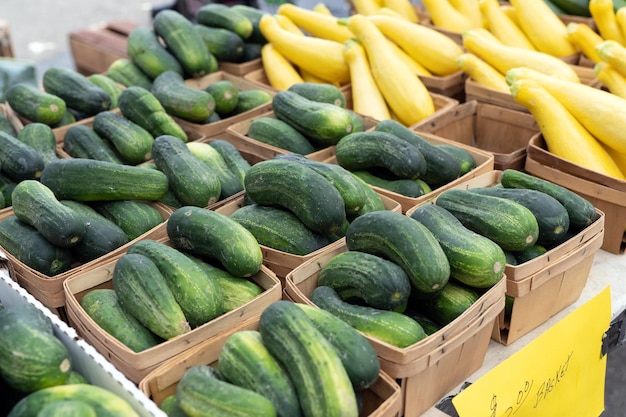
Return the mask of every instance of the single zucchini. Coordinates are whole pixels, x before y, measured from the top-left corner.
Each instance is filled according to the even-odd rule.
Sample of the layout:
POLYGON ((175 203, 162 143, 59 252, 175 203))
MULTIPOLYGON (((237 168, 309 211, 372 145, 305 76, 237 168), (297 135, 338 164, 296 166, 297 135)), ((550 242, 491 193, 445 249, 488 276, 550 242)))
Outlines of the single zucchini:
POLYGON ((162 44, 157 35, 151 27, 145 26, 138 26, 129 33, 127 40, 127 52, 130 59, 149 77, 153 80, 165 71, 172 71, 182 76, 184 73, 183 67, 176 57, 162 44))
POLYGON ((207 165, 212 170, 217 174, 220 184, 220 199, 224 199, 243 191, 243 185, 241 181, 229 167, 220 153, 207 142, 194 141, 187 143, 187 147, 191 153, 207 165))
POLYGON ((18 83, 11 86, 5 93, 5 100, 16 113, 31 122, 40 122, 51 126, 60 122, 66 112, 67 107, 65 101, 60 97, 54 94, 41 90, 35 86, 27 83, 18 83))
POLYGON ((42 408, 37 415, 39 417, 97 417, 97 414, 94 408, 90 405, 80 400, 71 400, 54 402, 47 405, 42 408))
POLYGON ((112 144, 118 155, 127 163, 135 166, 152 158, 151 151, 154 138, 147 130, 118 113, 111 111, 105 111, 96 115, 93 120, 93 131, 105 140, 112 144))
POLYGON ((210 83, 204 90, 213 96, 215 103, 215 111, 219 116, 232 112, 236 107, 239 97, 239 90, 232 81, 225 79, 210 83))
POLYGON ((458 146, 451 145, 447 144, 438 144, 437 147, 446 151, 452 154, 459 162, 461 167, 459 175, 460 176, 464 175, 469 172, 476 167, 476 162, 470 152, 458 146))
POLYGON ((164 217, 155 206, 148 202, 127 200, 120 200, 118 201, 108 201, 96 203, 92 205, 97 212, 102 215, 122 229, 127 236, 129 240, 133 240, 164 222, 164 217))
POLYGON ((189 87, 185 84, 183 76, 173 71, 165 71, 156 78, 154 80, 151 92, 159 101, 167 113, 188 121, 198 123, 202 122, 210 118, 215 110, 215 100, 211 94, 201 89, 196 89, 189 87))
MULTIPOLYGON (((128 87, 134 86, 141 87, 149 91, 152 86, 152 79, 145 73, 131 60, 127 58, 119 58, 109 65, 106 72, 106 76, 107 76, 123 86, 128 87)), ((119 96, 118 98, 118 106, 119 104, 119 96)))
POLYGON ((314 147, 308 139, 297 130, 286 122, 272 117, 261 117, 253 119, 249 126, 246 136, 259 142, 302 155, 306 155, 315 151, 314 147))
POLYGON ((424 314, 442 327, 447 325, 453 321, 463 313, 477 301, 480 297, 476 289, 454 281, 450 281, 441 291, 431 298, 422 300, 419 307, 424 314))
POLYGON ((408 179, 387 179, 368 171, 356 170, 351 172, 369 185, 393 192, 411 198, 416 198, 425 194, 424 188, 416 181, 408 179))
POLYGON ((341 90, 335 85, 327 83, 300 82, 292 85, 287 89, 311 100, 333 104, 340 107, 346 107, 346 101, 345 96, 341 90))
POLYGON ((244 42, 242 38, 232 31, 225 28, 208 26, 203 24, 194 24, 194 28, 198 35, 203 41, 210 53, 214 56, 217 61, 232 62, 239 62, 243 56, 244 42))
POLYGON ((63 150, 67 152, 71 157, 76 158, 99 160, 115 164, 123 164, 122 160, 116 151, 109 142, 105 140, 91 128, 86 125, 79 124, 71 127, 66 131, 63 141, 63 150))
POLYGON ((260 89, 251 89, 247 90, 240 90, 238 94, 238 99, 233 111, 219 115, 223 118, 227 118, 236 115, 242 114, 248 111, 272 102, 272 95, 267 91, 260 89))
POLYGON ((3 173, 15 182, 31 179, 39 179, 44 165, 43 159, 35 149, 22 142, 18 138, 0 131, 0 166, 3 173))
POLYGON ((226 164, 239 180, 243 186, 245 176, 251 165, 241 154, 237 148, 231 143, 226 140, 221 139, 217 139, 209 142, 209 145, 220 153, 226 164))
POLYGON ((87 76, 87 79, 96 85, 104 90, 109 96, 111 100, 110 109, 114 109, 118 107, 118 102, 119 96, 122 92, 122 88, 120 84, 111 78, 101 73, 91 74, 92 75, 87 76))
POLYGON ((49 93, 57 96, 64 100, 68 108, 78 111, 86 116, 92 116, 102 111, 109 110, 111 105, 111 99, 107 92, 87 79, 87 77, 74 70, 68 68, 55 66, 49 68, 44 72, 42 81, 44 90, 49 93))
POLYGON ((18 140, 35 149, 42 159, 44 165, 59 158, 56 152, 56 139, 53 131, 51 127, 42 123, 29 123, 22 128, 17 135, 18 140))
POLYGON ((252 35, 253 27, 252 22, 245 16, 236 10, 227 5, 215 3, 210 3, 202 6, 195 12, 195 18, 198 23, 210 27, 216 27, 226 29, 237 34, 242 39, 247 39, 252 35))

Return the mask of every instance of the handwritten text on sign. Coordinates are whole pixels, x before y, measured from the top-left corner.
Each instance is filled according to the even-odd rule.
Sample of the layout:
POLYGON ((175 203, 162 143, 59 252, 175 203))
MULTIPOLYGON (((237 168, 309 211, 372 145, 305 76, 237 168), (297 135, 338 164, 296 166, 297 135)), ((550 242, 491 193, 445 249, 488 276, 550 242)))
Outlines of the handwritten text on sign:
POLYGON ((519 351, 504 361, 455 397, 453 403, 460 417, 540 417, 574 415, 582 417, 598 417, 602 411, 604 404, 604 383, 606 367, 606 357, 601 357, 601 345, 604 332, 608 329, 611 317, 610 292, 608 288, 594 298, 568 315, 519 351))

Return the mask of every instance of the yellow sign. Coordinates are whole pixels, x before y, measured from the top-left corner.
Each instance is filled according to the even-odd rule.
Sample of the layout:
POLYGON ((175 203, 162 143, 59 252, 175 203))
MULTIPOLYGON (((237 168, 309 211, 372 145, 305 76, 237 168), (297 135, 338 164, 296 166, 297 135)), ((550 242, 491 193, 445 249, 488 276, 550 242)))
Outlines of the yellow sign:
POLYGON ((563 416, 598 417, 604 409, 604 395, 606 364, 606 356, 602 356, 601 350, 603 335, 609 328, 611 317, 610 288, 606 289, 497 366, 457 395, 451 399, 460 417, 558 417, 563 416))

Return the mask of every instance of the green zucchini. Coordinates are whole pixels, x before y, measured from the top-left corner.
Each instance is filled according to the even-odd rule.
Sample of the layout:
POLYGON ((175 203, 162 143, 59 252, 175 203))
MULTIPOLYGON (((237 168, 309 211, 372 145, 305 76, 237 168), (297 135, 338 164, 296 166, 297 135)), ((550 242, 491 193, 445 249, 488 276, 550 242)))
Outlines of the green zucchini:
POLYGON ((139 417, 139 413, 124 399, 118 395, 107 389, 96 385, 88 384, 73 384, 71 385, 61 385, 42 389, 32 393, 20 401, 11 411, 7 417, 20 417, 37 416, 43 407, 54 402, 65 401, 69 398, 79 398, 86 403, 95 409, 98 417, 117 417, 121 416, 130 417, 139 417))
POLYGON ((336 145, 341 138, 354 131, 354 122, 352 116, 347 109, 331 104, 311 100, 291 91, 281 91, 272 96, 272 107, 276 118, 285 121, 301 133, 313 143, 319 146, 327 146, 336 145))
POLYGON ((220 153, 208 143, 204 142, 195 141, 187 143, 187 147, 193 155, 202 161, 217 174, 220 184, 220 200, 229 197, 243 191, 243 184, 228 166, 226 162, 220 153))
POLYGON ((51 127, 42 123, 29 123, 22 128, 17 135, 18 140, 35 149, 42 159, 44 165, 51 161, 59 158, 56 152, 56 139, 53 131, 51 127))
POLYGON ((176 399, 179 407, 189 416, 236 417, 256 416, 261 417, 276 417, 277 413, 271 401, 262 395, 250 390, 220 379, 217 370, 207 365, 196 365, 186 370, 178 383, 176 390, 176 399))
POLYGON ((404 314, 392 311, 377 309, 372 307, 353 304, 343 301, 334 289, 326 286, 317 286, 311 294, 311 301, 319 307, 343 320, 364 334, 396 347, 404 348, 414 344, 426 337, 425 332, 417 322, 404 314))
POLYGON ((363 205, 359 211, 353 215, 347 215, 348 220, 351 221, 355 218, 366 213, 374 211, 385 210, 386 208, 381 196, 367 183, 358 176, 353 173, 351 173, 356 180, 361 183, 365 197, 363 205))
MULTIPOLYGON (((131 60, 127 58, 119 58, 111 63, 107 69, 105 75, 112 79, 116 82, 126 87, 135 86, 150 90, 152 86, 152 79, 145 73, 131 60)), ((118 106, 119 104, 119 96, 118 98, 118 106)))
POLYGON ((168 417, 189 417, 180 407, 177 402, 175 393, 169 395, 161 401, 159 408, 166 413, 168 417))
POLYGON ((476 289, 454 281, 450 281, 442 290, 433 297, 426 299, 420 301, 419 309, 428 317, 434 321, 442 327, 447 325, 462 314, 478 300, 480 296, 476 289))
POLYGON ((286 368, 296 389, 304 415, 314 417, 358 417, 357 403, 353 387, 339 356, 333 346, 321 333, 311 319, 295 303, 280 300, 273 303, 260 314, 259 329, 265 346, 286 368))
POLYGON ((245 16, 236 10, 227 5, 216 3, 209 3, 201 6, 195 13, 195 20, 200 24, 210 27, 216 27, 229 30, 237 34, 240 38, 245 40, 251 36, 253 31, 253 26, 251 21, 245 16))
POLYGON ((115 224, 102 216, 89 206, 81 202, 70 200, 60 200, 62 204, 72 210, 79 215, 85 227, 85 233, 81 241, 71 248, 72 255, 77 260, 84 263, 91 261, 107 254, 129 242, 129 240, 125 233, 115 224))
POLYGON ((5 100, 16 113, 31 122, 40 122, 51 126, 60 122, 66 112, 67 107, 65 101, 60 97, 40 89, 33 85, 26 83, 18 83, 11 86, 5 93, 5 100))
POLYGON ((185 73, 195 78, 203 76, 217 70, 217 66, 204 42, 195 30, 191 21, 183 15, 175 10, 165 9, 159 12, 154 18, 152 22, 155 33, 163 40, 166 47, 177 59, 181 64, 185 73))
POLYGON ((193 261, 177 249, 160 242, 149 239, 143 239, 132 244, 128 249, 127 254, 141 254, 152 260, 166 280, 176 300, 180 306, 191 327, 194 328, 208 322, 223 313, 223 299, 220 287, 217 282, 193 261))
POLYGON ((35 149, 24 143, 17 138, 6 133, 0 131, 0 166, 3 173, 15 182, 31 179, 38 179, 44 167, 43 159, 35 149))
POLYGON ((268 42, 262 33, 259 27, 259 22, 262 16, 269 13, 265 10, 242 3, 243 4, 233 4, 230 6, 232 10, 234 10, 238 12, 249 19, 253 25, 253 29, 251 34, 246 40, 247 43, 253 43, 264 44, 268 42))
POLYGON ((96 115, 93 120, 93 131, 98 134, 101 138, 111 143, 117 154, 127 163, 135 166, 152 158, 151 151, 154 138, 147 130, 118 113, 111 111, 105 111, 96 115))
POLYGON ((248 90, 240 90, 238 94, 238 100, 233 110, 228 113, 221 114, 222 118, 226 118, 244 113, 248 111, 272 102, 272 95, 266 91, 261 89, 250 89, 248 90))
POLYGON ((194 24, 194 28, 198 35, 203 41, 209 51, 215 58, 218 62, 239 62, 243 56, 244 42, 240 36, 230 30, 218 27, 212 27, 202 24, 194 24))
POLYGON ((98 73, 87 76, 87 79, 96 85, 104 90, 109 96, 111 100, 110 109, 114 109, 118 107, 118 102, 119 96, 122 92, 122 88, 119 83, 118 83, 111 78, 103 74, 98 73))
POLYGON ((483 187, 470 189, 470 191, 479 193, 482 195, 488 195, 505 198, 512 200, 519 203, 530 210, 536 218, 539 229, 539 233, 537 243, 541 245, 552 245, 556 242, 560 242, 569 229, 569 216, 567 211, 563 205, 553 197, 543 192, 530 189, 521 189, 498 187, 483 187))
POLYGON ((546 247, 539 244, 535 244, 524 249, 520 251, 513 252, 513 256, 514 256, 516 260, 516 264, 521 264, 525 262, 529 261, 546 253, 547 251, 546 247))
POLYGON ((86 116, 92 116, 102 111, 109 110, 111 105, 111 99, 107 92, 87 79, 86 76, 72 69, 54 66, 49 68, 44 72, 42 81, 44 90, 49 93, 57 96, 64 100, 68 108, 78 111, 86 116))
POLYGON ((97 202, 92 205, 95 210, 122 229, 127 236, 129 240, 133 240, 164 222, 164 217, 155 206, 147 202, 126 200, 121 200, 117 201, 113 201, 97 202))
POLYGON ((39 417, 97 417, 97 414, 94 408, 90 405, 80 400, 73 400, 69 400, 56 402, 48 404, 41 409, 37 415, 39 417))
POLYGON ((460 176, 464 175, 469 172, 476 167, 476 162, 470 152, 463 148, 449 144, 438 144, 437 147, 446 151, 452 154, 459 162, 461 167, 459 175, 460 176))
POLYGON ((33 227, 20 221, 15 215, 4 218, 0 223, 0 246, 10 254, 27 266, 47 276, 52 276, 69 271, 74 261, 72 254, 68 248, 61 248, 54 245, 45 238, 33 227))
POLYGON ((133 29, 129 34, 127 38, 127 52, 130 59, 149 77, 153 80, 157 78, 160 74, 166 71, 172 71, 182 76, 184 72, 182 65, 174 55, 168 51, 166 47, 162 44, 157 35, 151 27, 147 26, 140 26, 133 29))
POLYGON ((34 180, 24 180, 17 184, 12 194, 13 212, 19 220, 36 228, 44 237, 55 245, 61 247, 70 247, 78 244, 85 234, 85 226, 81 218, 76 212, 60 203, 53 192, 41 182, 34 180))
POLYGON ((364 303, 369 306, 385 310, 393 310, 406 304, 411 290, 411 283, 407 275, 400 266, 379 256, 357 251, 347 251, 334 256, 328 263, 321 268, 318 280, 318 286, 326 286, 334 289, 342 300, 349 302, 364 303))
POLYGON ((182 76, 174 71, 165 71, 156 78, 154 80, 151 92, 159 101, 167 113, 185 120, 196 123, 202 122, 211 117, 215 110, 215 101, 212 95, 201 89, 194 89, 186 85, 182 76))
POLYGON ((219 115, 227 114, 233 111, 237 104, 239 96, 239 90, 231 80, 223 79, 209 84, 204 90, 213 96, 215 103, 215 112, 219 115))
POLYGON ((162 197, 168 189, 168 180, 164 173, 157 170, 88 159, 60 159, 46 165, 41 175, 40 181, 54 192, 58 199, 71 199, 81 201, 140 200, 154 201, 162 197))
POLYGON ((420 150, 426 161, 426 171, 421 178, 431 187, 436 188, 449 183, 459 177, 461 172, 461 167, 459 161, 452 155, 444 150, 430 143, 415 131, 392 119, 388 119, 377 123, 373 130, 387 132, 395 135, 414 145, 420 150))
POLYGON ((250 204, 237 209, 229 217, 248 229, 260 244, 279 251, 301 256, 307 255, 322 248, 332 242, 326 236, 319 234, 308 228, 291 212, 282 208, 250 204))
POLYGON ((259 162, 250 168, 245 177, 245 187, 246 193, 253 201, 263 205, 277 205, 289 210, 297 216, 307 227, 321 234, 330 234, 340 229, 346 219, 344 198, 330 181, 310 167, 298 162, 281 159, 273 159, 259 162))
POLYGON ((116 262, 112 276, 113 287, 116 293, 121 307, 154 333, 164 339, 170 339, 190 331, 190 326, 167 281, 153 261, 145 255, 128 253, 121 256, 116 262))
POLYGON ((383 168, 387 170, 399 179, 416 179, 422 177, 426 171, 426 160, 418 148, 393 134, 381 131, 352 132, 340 139, 336 146, 336 158, 339 165, 351 171, 368 170, 376 168, 383 168))
POLYGON ((277 416, 292 417, 303 416, 295 388, 286 370, 268 350, 264 344, 260 332, 256 330, 240 330, 229 336, 219 354, 217 369, 223 377, 231 383, 258 393, 272 402, 277 416))
POLYGON ((589 8, 589 0, 550 0, 553 4, 557 6, 562 12, 561 14, 565 14, 577 16, 588 17, 592 17, 589 8))
POLYGON ((506 263, 506 257, 501 247, 491 240, 467 228, 451 213, 439 206, 432 204, 424 204, 413 211, 410 216, 428 228, 438 241, 450 264, 450 276, 470 286, 481 288, 489 288, 498 282, 504 275, 506 263))
POLYGON ((345 96, 341 90, 335 85, 327 83, 300 82, 292 85, 287 89, 313 101, 323 102, 346 108, 346 101, 345 96))
POLYGON ((261 58, 261 54, 262 46, 268 42, 264 41, 262 43, 256 42, 252 42, 244 41, 244 49, 242 58, 240 62, 244 63, 259 59, 261 58))
POLYGON ((221 193, 221 184, 217 172, 207 165, 190 151, 185 142, 178 138, 170 135, 163 135, 155 138, 152 148, 153 159, 158 169, 165 174, 172 190, 178 200, 187 205, 206 207, 219 200, 221 193))
POLYGON ((226 140, 220 139, 209 141, 209 145, 218 151, 224 160, 226 164, 239 180, 243 187, 245 176, 251 165, 241 154, 237 148, 231 143, 226 140))
POLYGON ((172 243, 175 247, 194 255, 218 261, 230 273, 239 277, 247 277, 256 274, 262 265, 263 257, 259 244, 251 233, 240 224, 226 215, 204 208, 189 206, 185 206, 174 211, 167 220, 167 233, 172 243))
POLYGON ((408 276, 414 289, 423 293, 431 293, 437 291, 447 283, 450 273, 450 266, 446 256, 438 242, 430 231, 423 225, 411 218, 400 213, 385 210, 368 213, 356 218, 349 226, 346 232, 346 245, 349 250, 360 251, 383 257, 401 266, 408 276))
POLYGON ((87 315, 99 326, 110 335, 115 338, 127 347, 134 352, 140 352, 157 345, 163 341, 131 315, 122 309, 115 291, 109 288, 100 288, 91 290, 84 295, 80 302, 81 306, 87 315))
POLYGON ((425 194, 424 189, 416 181, 408 179, 386 179, 368 171, 357 170, 351 172, 356 176, 372 187, 373 186, 402 195, 406 197, 415 198, 419 197, 425 194))
POLYGON ((450 212, 466 227, 494 241, 506 250, 521 250, 536 243, 539 233, 539 228, 536 218, 530 210, 517 202, 504 198, 478 194, 467 190, 455 189, 449 189, 440 194, 434 203, 450 212))
POLYGON ((502 172, 500 182, 506 188, 523 188, 541 191, 557 199, 566 209, 568 213, 572 231, 579 231, 587 227, 597 219, 597 214, 595 208, 591 202, 572 191, 562 186, 517 170, 507 169, 502 172))
POLYGON ((66 131, 63 141, 63 150, 69 154, 72 158, 92 159, 121 165, 123 162, 117 152, 108 141, 106 141, 97 133, 91 128, 86 125, 79 124, 71 127, 66 131))
POLYGON ((168 114, 163 106, 150 90, 140 87, 132 86, 125 89, 119 97, 119 108, 123 116, 147 130, 155 138, 162 135, 169 135, 177 137, 185 142, 188 140, 187 134, 177 122, 168 114))
POLYGON ((305 155, 314 152, 316 149, 306 137, 288 123, 272 117, 263 116, 258 118, 253 119, 249 126, 246 136, 259 142, 279 148, 287 151, 305 155))

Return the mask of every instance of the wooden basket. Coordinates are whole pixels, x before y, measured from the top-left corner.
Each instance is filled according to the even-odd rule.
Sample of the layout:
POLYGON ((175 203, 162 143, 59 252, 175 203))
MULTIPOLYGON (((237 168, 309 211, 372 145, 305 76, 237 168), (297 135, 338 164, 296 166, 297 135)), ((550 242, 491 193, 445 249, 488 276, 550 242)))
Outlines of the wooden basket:
POLYGON ((231 74, 237 76, 242 77, 251 72, 262 68, 262 58, 257 58, 246 62, 240 63, 236 63, 221 61, 223 62, 218 62, 218 71, 222 71, 228 74, 231 74))
MULTIPOLYGON (((600 247, 604 232, 604 213, 597 209, 597 218, 595 222, 566 241, 533 259, 518 265, 507 264, 505 269, 506 281, 506 295, 512 297, 513 306, 512 315, 499 314, 492 338, 503 344, 509 344, 523 336, 578 299, 586 283, 595 254, 600 247)), ((493 186, 500 183, 501 171, 493 171, 470 180, 455 188, 464 189, 493 186)), ((410 216, 421 204, 420 204, 406 212, 410 216)), ((423 204, 435 203, 436 199, 423 204)))
POLYGON ((528 113, 473 100, 461 104, 452 111, 434 118, 425 123, 419 123, 411 127, 416 131, 429 133, 489 152, 494 155, 494 169, 499 170, 510 169, 523 170, 526 157, 526 148, 533 135, 539 132, 539 128, 533 116, 528 113))
MULTIPOLYGON (((465 91, 466 101, 475 100, 481 102, 497 105, 511 109, 526 112, 530 112, 526 107, 516 102, 510 93, 498 91, 498 90, 486 87, 468 77, 465 82, 465 91)), ((600 88, 601 84, 597 79, 592 68, 575 65, 571 65, 580 78, 581 83, 596 88, 600 88)))
POLYGON ((605 231, 602 249, 617 254, 623 253, 626 246, 626 181, 606 176, 565 160, 548 151, 542 135, 539 133, 532 138, 527 149, 527 158, 524 169, 530 174, 550 181, 573 191, 587 199, 596 207, 605 214, 605 231))
MULTIPOLYGON (((239 325, 190 349, 184 353, 166 362, 151 372, 139 382, 139 388, 146 396, 150 398, 158 405, 168 396, 175 393, 176 387, 185 372, 190 368, 197 365, 204 365, 215 366, 221 350, 229 336, 238 331, 249 330, 258 330, 259 320, 255 318, 239 325)), ((363 392, 363 407, 360 416, 365 417, 401 417, 401 395, 400 388, 395 381, 383 372, 381 372, 377 382, 372 386, 363 392)))
MULTIPOLYGON (((483 294, 480 299, 452 322, 419 342, 405 348, 398 348, 372 337, 366 336, 377 352, 381 363, 381 369, 390 376, 398 380, 402 389, 403 405, 403 416, 408 417, 418 417, 435 404, 454 387, 462 382, 481 366, 484 360, 496 319, 504 307, 506 278, 504 278, 483 294)), ((346 251, 348 247, 344 244, 307 261, 287 275, 285 292, 288 298, 299 303, 314 305, 309 296, 316 287, 321 269, 335 256, 346 251)))
MULTIPOLYGON (((74 265, 69 271, 52 276, 46 275, 28 266, 7 251, 4 250, 15 271, 15 277, 17 282, 45 306, 51 309, 58 309, 64 307, 66 302, 65 295, 63 288, 63 282, 70 277, 93 268, 114 257, 121 251, 125 251, 127 247, 137 240, 153 234, 160 226, 154 228, 126 244, 103 256, 88 262, 74 265)), ((161 214, 165 222, 173 211, 169 207, 157 202, 151 203, 161 214)), ((13 208, 9 207, 0 211, 0 221, 10 216, 14 215, 13 208)))
MULTIPOLYGON (((344 239, 341 239, 325 247, 306 255, 297 255, 288 253, 265 246, 261 245, 263 256, 263 262, 269 269, 273 271, 280 280, 284 288, 284 280, 287 274, 308 260, 328 251, 339 245, 343 245, 344 239)), ((215 211, 229 216, 236 210, 244 205, 244 196, 240 196, 215 209, 215 211)), ((399 203, 384 195, 380 195, 386 210, 394 211, 400 214, 401 208, 399 203)))
MULTIPOLYGON (((243 321, 259 316, 263 309, 273 302, 281 299, 282 295, 280 283, 273 272, 264 266, 251 279, 264 289, 261 294, 245 304, 214 319, 178 337, 168 340, 141 352, 134 352, 106 332, 87 315, 80 305, 83 296, 92 289, 101 288, 112 288, 113 271, 117 261, 126 251, 118 253, 116 257, 97 267, 71 277, 65 281, 63 285, 66 298, 66 309, 70 324, 85 340, 91 344, 132 381, 137 383, 160 364, 172 358, 218 334, 233 328, 243 321)), ((148 238, 169 244, 169 239, 164 227, 148 238)))

